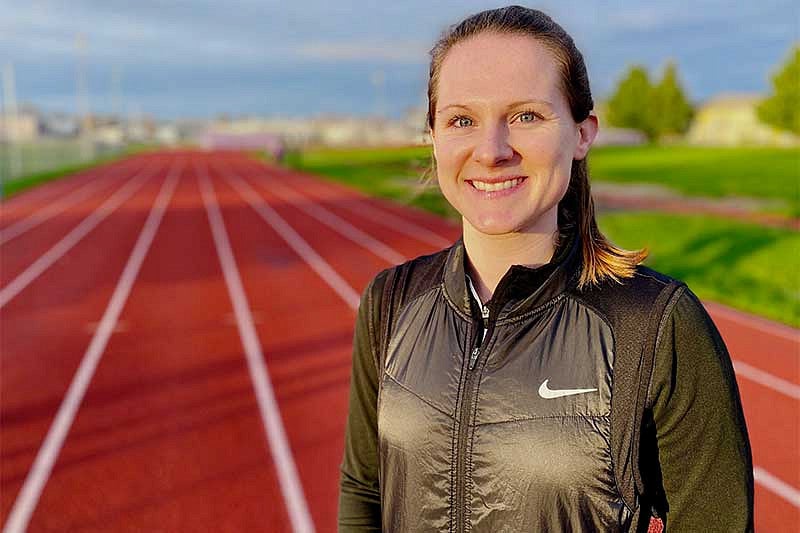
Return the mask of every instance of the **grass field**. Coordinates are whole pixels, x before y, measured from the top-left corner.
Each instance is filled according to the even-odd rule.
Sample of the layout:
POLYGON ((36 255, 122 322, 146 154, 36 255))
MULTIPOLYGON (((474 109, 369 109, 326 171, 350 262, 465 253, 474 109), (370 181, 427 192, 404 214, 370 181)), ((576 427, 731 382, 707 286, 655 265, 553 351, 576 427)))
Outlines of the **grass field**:
POLYGON ((638 212, 616 212, 602 214, 599 218, 600 227, 613 242, 627 248, 648 248, 650 252, 646 265, 686 282, 699 296, 795 326, 800 326, 800 233, 789 230, 763 227, 704 216, 693 216, 638 212))
MULTIPOLYGON (((769 228, 706 216, 691 216, 653 213, 613 212, 600 215, 601 228, 619 245, 630 248, 646 247, 652 252, 647 264, 658 270, 683 280, 700 296, 795 326, 800 326, 800 234, 789 230, 769 228)), ((796 150, 764 149, 693 148, 673 146, 667 147, 602 148, 591 152, 592 179, 662 184, 688 195, 723 196, 736 194, 786 200, 793 212, 798 213, 798 154, 796 150)), ((448 216, 455 214, 435 187, 421 188, 419 178, 430 164, 430 147, 412 147, 396 149, 319 150, 289 154, 286 163, 291 167, 329 177, 356 187, 368 193, 389 198, 448 216)))

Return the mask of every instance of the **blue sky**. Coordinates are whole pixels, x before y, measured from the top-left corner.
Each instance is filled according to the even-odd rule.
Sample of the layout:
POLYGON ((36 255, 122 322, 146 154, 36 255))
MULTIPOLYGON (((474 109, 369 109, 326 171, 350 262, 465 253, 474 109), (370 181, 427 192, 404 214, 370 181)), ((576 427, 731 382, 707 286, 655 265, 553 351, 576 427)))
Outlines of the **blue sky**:
MULTIPOLYGON (((300 0, 288 1, 226 0, 96 1, 78 0, 6 0, 0 19, 0 63, 12 62, 15 68, 18 99, 48 110, 76 111, 77 35, 84 35, 91 110, 141 112, 165 118, 214 116, 221 113, 296 116, 314 116, 322 113, 371 114, 383 111, 394 116, 424 103, 428 50, 445 27, 476 11, 501 5, 495 2, 416 0, 396 1, 300 0), (381 91, 371 81, 378 71, 386 78, 381 91)), ((692 100, 700 101, 722 92, 767 92, 771 73, 787 56, 790 46, 800 40, 800 10, 792 0, 764 0, 753 2, 726 0, 616 1, 562 0, 524 4, 547 12, 571 33, 586 58, 596 100, 606 96, 628 64, 645 64, 655 75, 668 59, 677 62, 681 78, 692 100)))

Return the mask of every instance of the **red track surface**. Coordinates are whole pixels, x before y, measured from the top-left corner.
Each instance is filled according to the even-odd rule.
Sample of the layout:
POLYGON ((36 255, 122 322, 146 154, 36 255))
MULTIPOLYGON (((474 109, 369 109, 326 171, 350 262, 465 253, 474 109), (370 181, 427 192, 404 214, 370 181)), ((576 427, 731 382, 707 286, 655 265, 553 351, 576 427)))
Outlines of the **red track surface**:
MULTIPOLYGON (((179 180, 75 415, 31 508, 29 531, 291 531, 291 510, 279 481, 285 478, 266 432, 232 301, 199 186, 208 171, 266 365, 299 483, 316 531, 334 531, 349 375, 354 303, 346 294, 358 294, 377 271, 390 265, 377 248, 382 242, 393 254, 409 258, 435 250, 458 236, 458 228, 429 214, 397 206, 309 176, 264 166, 233 153, 183 153, 144 155, 46 185, 3 204, 0 228, 6 228, 45 208, 92 180, 108 181, 60 213, 0 246, 0 292, 140 170, 156 164, 158 171, 111 214, 2 307, 1 369, 0 516, 5 525, 36 459, 110 301, 173 162, 184 162, 179 180), (241 180, 288 225, 349 285, 342 298, 241 195, 241 180), (347 232, 347 223, 380 243, 358 244, 320 221, 322 217, 347 232), (409 230, 390 216, 417 225, 409 230)), ((738 378, 757 467, 789 486, 789 497, 762 475, 756 485, 757 531, 788 531, 800 524, 800 503, 790 501, 800 488, 798 399, 741 372, 738 378)), ((798 332, 712 306, 711 311, 735 360, 796 386, 800 383, 798 332)))

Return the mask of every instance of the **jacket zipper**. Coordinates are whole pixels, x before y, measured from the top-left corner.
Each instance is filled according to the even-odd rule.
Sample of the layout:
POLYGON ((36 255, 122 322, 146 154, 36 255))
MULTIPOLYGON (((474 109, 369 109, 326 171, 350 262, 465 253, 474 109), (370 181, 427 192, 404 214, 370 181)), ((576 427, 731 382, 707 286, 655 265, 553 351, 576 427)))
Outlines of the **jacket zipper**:
POLYGON ((489 308, 481 300, 471 278, 467 277, 468 286, 475 301, 480 305, 482 318, 482 337, 471 350, 468 369, 473 370, 480 354, 480 350, 485 340, 488 329, 488 322, 490 314, 489 308))
MULTIPOLYGON (((467 531, 466 520, 466 508, 468 503, 466 499, 466 455, 468 442, 474 379, 476 374, 474 370, 482 350, 493 333, 494 323, 490 319, 491 312, 490 307, 482 303, 470 279, 468 283, 474 296, 481 306, 481 320, 475 323, 479 322, 482 329, 481 336, 473 335, 469 354, 468 371, 466 375, 459 419, 459 426, 457 448, 456 475, 456 487, 455 532, 460 533, 467 531)), ((495 294, 501 294, 508 279, 503 279, 496 289, 495 294)))
POLYGON ((480 341, 471 351, 469 365, 468 369, 473 371, 480 353, 481 347, 482 347, 487 335, 488 329, 489 311, 488 307, 482 304, 481 306, 482 320, 482 337, 480 341))
POLYGON ((471 351, 463 391, 459 421, 456 462, 456 478, 455 533, 462 533, 466 531, 466 489, 465 485, 466 473, 466 456, 470 415, 472 399, 472 392, 474 377, 476 373, 472 371, 480 353, 481 341, 477 335, 472 335, 472 343, 473 347, 471 351))

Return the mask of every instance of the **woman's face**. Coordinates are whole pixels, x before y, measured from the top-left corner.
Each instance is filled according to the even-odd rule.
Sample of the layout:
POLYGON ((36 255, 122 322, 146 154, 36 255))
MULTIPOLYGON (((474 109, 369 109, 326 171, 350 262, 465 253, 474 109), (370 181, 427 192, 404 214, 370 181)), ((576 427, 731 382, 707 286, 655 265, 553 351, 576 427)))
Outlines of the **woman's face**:
POLYGON ((569 183, 572 160, 584 158, 596 133, 597 123, 593 115, 579 125, 572 118, 568 103, 560 87, 560 72, 554 56, 540 42, 529 36, 483 33, 462 41, 449 50, 440 68, 433 136, 439 185, 445 197, 462 216, 465 223, 484 234, 497 235, 519 232, 554 232, 557 228, 557 205, 566 192, 569 183))

